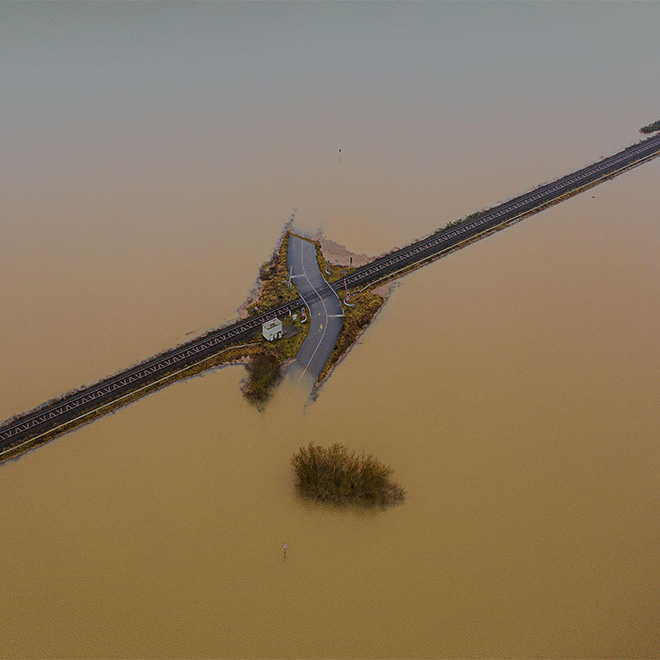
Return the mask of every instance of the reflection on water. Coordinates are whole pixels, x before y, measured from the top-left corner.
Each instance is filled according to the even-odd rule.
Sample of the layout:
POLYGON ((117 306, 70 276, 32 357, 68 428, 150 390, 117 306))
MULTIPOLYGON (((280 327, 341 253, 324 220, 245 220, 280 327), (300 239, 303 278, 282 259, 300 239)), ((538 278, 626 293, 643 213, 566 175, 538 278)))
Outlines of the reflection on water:
MULTIPOLYGON (((286 378, 262 414, 240 396, 243 367, 217 369, 152 395, 0 467, 1 657, 653 657, 660 647, 658 480, 660 275, 657 182, 660 163, 653 162, 404 278, 368 331, 310 404, 307 389, 286 378), (383 512, 324 507, 296 497, 289 460, 308 441, 339 442, 389 463, 408 494, 405 505, 383 512)), ((498 6, 487 21, 475 9, 449 3, 401 13, 395 4, 371 24, 363 7, 304 6, 287 43, 271 37, 289 32, 287 14, 269 32, 248 6, 200 5, 195 9, 140 9, 125 23, 119 9, 85 7, 89 31, 99 28, 93 11, 113 11, 116 38, 102 30, 86 60, 66 49, 91 46, 65 40, 54 15, 42 24, 8 14, 6 24, 26 35, 24 84, 11 87, 41 100, 41 76, 73 69, 81 82, 77 97, 95 122, 89 95, 116 88, 124 119, 108 120, 116 138, 125 120, 125 142, 106 143, 102 124, 36 124, 31 142, 27 114, 11 137, 12 185, 3 184, 1 257, 2 419, 184 340, 189 331, 217 326, 233 317, 294 206, 303 229, 323 231, 356 252, 376 254, 631 142, 649 101, 628 93, 625 108, 603 90, 544 79, 556 94, 537 101, 514 93, 534 68, 599 81, 611 23, 653 51, 658 40, 644 37, 658 7, 609 5, 589 16, 586 4, 563 8, 498 6), (232 27, 263 52, 246 49, 244 60, 213 60, 216 40, 229 58, 238 44, 210 38, 232 27), (465 82, 475 74, 490 89, 492 108, 484 131, 465 82), (317 87, 318 72, 353 85, 349 111, 317 87), (302 96, 291 87, 285 62, 302 75, 305 53, 319 66, 302 96), (140 65, 132 82, 121 75, 114 37, 140 65), (190 107, 168 103, 164 82, 188 91, 190 107), (384 82, 409 92, 407 104, 370 86, 384 82), (49 57, 26 46, 30 36, 52 46, 49 57), (574 57, 585 34, 594 57, 574 57), (333 43, 317 26, 337 21, 333 43), (172 60, 163 29, 180 47, 172 60), (456 69, 427 67, 448 56, 456 69), (434 97, 433 72, 441 76, 442 95, 434 97), (529 48, 529 58, 520 64, 520 38, 529 48), (84 148, 88 128, 98 150, 84 148), (159 121, 142 122, 143 106, 159 121), (562 53, 549 47, 562 34, 562 53)), ((608 66, 608 86, 630 91, 629 68, 641 74, 635 46, 617 66, 608 66)), ((77 106, 65 95, 58 101, 75 116, 77 106)))

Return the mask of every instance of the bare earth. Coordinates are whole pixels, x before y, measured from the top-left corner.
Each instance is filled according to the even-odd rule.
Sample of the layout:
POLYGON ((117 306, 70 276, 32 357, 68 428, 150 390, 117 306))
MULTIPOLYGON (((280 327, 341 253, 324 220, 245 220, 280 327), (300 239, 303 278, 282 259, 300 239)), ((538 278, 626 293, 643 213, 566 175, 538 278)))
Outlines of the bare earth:
POLYGON ((321 245, 322 251, 325 257, 334 264, 344 266, 349 266, 351 257, 353 258, 352 265, 355 267, 359 267, 373 261, 374 257, 370 257, 364 254, 356 254, 350 251, 344 246, 321 235, 317 234, 313 239, 319 241, 321 245))
MULTIPOLYGON (((346 266, 350 265, 352 256, 352 266, 359 267, 368 264, 376 258, 362 254, 357 254, 350 251, 344 246, 319 234, 313 238, 320 242, 323 254, 328 260, 334 264, 342 266, 346 266)), ((392 289, 392 283, 386 283, 374 288, 373 292, 387 299, 392 289)))

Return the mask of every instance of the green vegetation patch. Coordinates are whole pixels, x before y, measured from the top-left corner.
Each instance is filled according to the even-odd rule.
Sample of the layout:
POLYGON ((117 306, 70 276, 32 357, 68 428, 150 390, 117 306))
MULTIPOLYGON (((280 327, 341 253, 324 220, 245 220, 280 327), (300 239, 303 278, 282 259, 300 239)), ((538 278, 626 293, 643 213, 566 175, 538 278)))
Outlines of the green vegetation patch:
POLYGON ((342 328, 334 348, 320 376, 319 380, 323 379, 336 364, 348 351, 361 333, 370 323, 385 302, 385 298, 369 290, 361 291, 350 291, 350 301, 353 307, 344 306, 344 315, 342 328))
MULTIPOLYGON (((247 351, 245 356, 249 356, 247 366, 248 376, 242 390, 246 399, 261 409, 270 397, 273 389, 281 381, 281 367, 284 362, 295 357, 308 332, 309 324, 302 324, 299 316, 295 321, 291 315, 282 319, 285 338, 269 342, 262 337, 259 329, 258 348, 247 351)), ((257 301, 248 308, 248 314, 253 315, 289 302, 299 297, 297 289, 294 284, 289 289, 287 260, 288 242, 291 232, 287 231, 283 236, 281 244, 273 253, 269 261, 262 265, 259 272, 259 278, 262 290, 257 301)))
POLYGON ((337 443, 328 448, 317 446, 310 442, 307 447, 301 447, 293 456, 291 461, 296 479, 296 487, 303 496, 311 499, 338 504, 355 504, 386 507, 402 503, 405 497, 405 490, 391 479, 392 468, 379 462, 373 455, 357 454, 347 449, 344 445, 337 443))
POLYGON ((660 131, 660 120, 657 121, 652 123, 641 128, 640 132, 644 134, 649 134, 658 131, 660 131))
POLYGON ((248 314, 253 315, 292 301, 299 296, 297 290, 294 285, 289 288, 287 258, 289 232, 287 231, 284 235, 279 248, 274 251, 270 259, 261 266, 259 272, 259 278, 262 290, 258 300, 247 308, 248 314))
MULTIPOLYGON (((261 409, 271 396, 273 388, 280 382, 282 364, 296 355, 308 332, 309 324, 302 324, 299 317, 295 320, 290 316, 282 319, 285 337, 271 342, 264 339, 258 330, 258 346, 245 352, 244 357, 248 357, 247 366, 248 375, 242 389, 243 393, 247 400, 261 409)), ((288 242, 291 231, 284 234, 281 244, 273 253, 269 261, 262 265, 259 272, 259 278, 262 290, 257 301, 248 307, 248 314, 253 315, 289 302, 299 297, 297 289, 294 284, 289 289, 287 260, 288 242)))

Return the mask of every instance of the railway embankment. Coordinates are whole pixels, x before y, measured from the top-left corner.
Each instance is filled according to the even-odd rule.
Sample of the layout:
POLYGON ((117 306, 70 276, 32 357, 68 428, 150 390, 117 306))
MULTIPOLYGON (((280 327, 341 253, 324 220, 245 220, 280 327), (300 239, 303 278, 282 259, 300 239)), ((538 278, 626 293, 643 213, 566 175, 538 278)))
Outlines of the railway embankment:
MULTIPOLYGON (((198 358, 178 364, 173 360, 170 368, 156 369, 159 360, 168 360, 178 349, 170 349, 136 366, 107 378, 92 386, 72 391, 61 397, 48 401, 37 408, 9 419, 0 427, 1 431, 13 424, 18 430, 13 441, 9 438, 0 442, 0 462, 14 458, 61 435, 76 429, 176 382, 196 376, 209 370, 235 365, 244 365, 247 373, 242 389, 247 401, 261 407, 267 400, 278 381, 280 367, 295 356, 306 335, 307 327, 292 315, 283 319, 284 337, 276 342, 268 342, 261 336, 261 323, 257 323, 254 330, 239 335, 236 341, 226 341, 208 356, 200 349, 198 358), (98 393, 119 385, 121 389, 118 395, 98 393), (267 376, 264 371, 263 364, 271 365, 271 374, 267 376), (48 425, 50 415, 55 421, 48 425), (35 431, 29 432, 31 423, 35 431), (66 404, 70 399, 76 404, 66 404), (42 417, 41 426, 36 424, 42 417)), ((289 286, 285 279, 286 269, 288 229, 285 229, 271 258, 260 267, 256 299, 247 302, 245 315, 256 320, 270 309, 295 301, 298 297, 295 285, 289 286)), ((204 340, 213 336, 213 331, 193 341, 204 347, 204 340)), ((177 347, 186 350, 190 344, 177 347)))
MULTIPOLYGON (((375 318, 387 300, 391 291, 389 284, 359 290, 353 287, 337 292, 343 303, 343 325, 331 354, 319 376, 316 385, 316 391, 330 376, 335 368, 350 351, 375 318)), ((336 283, 354 272, 357 266, 366 265, 374 260, 364 255, 357 255, 338 243, 317 237, 315 241, 319 268, 329 283, 336 283), (328 258, 332 254, 332 261, 328 258)))
MULTIPOLYGON (((210 368, 248 359, 256 352, 272 351, 281 362, 297 354, 298 340, 294 336, 269 347, 259 338, 262 324, 275 317, 296 323, 293 315, 304 304, 293 283, 286 278, 286 249, 282 247, 283 240, 273 258, 261 268, 258 300, 248 306, 246 318, 208 333, 97 383, 68 394, 5 422, 0 427, 0 462, 96 418, 162 387, 210 368)), ((347 352, 382 307, 384 297, 376 293, 376 287, 504 228, 659 156, 660 152, 660 135, 655 135, 583 168, 484 211, 479 212, 411 244, 359 266, 324 263, 332 282, 328 295, 344 295, 346 334, 337 338, 336 352, 328 362, 330 371, 347 352)), ((321 379, 330 373, 324 368, 321 379)), ((277 382, 275 377, 268 387, 277 382)))

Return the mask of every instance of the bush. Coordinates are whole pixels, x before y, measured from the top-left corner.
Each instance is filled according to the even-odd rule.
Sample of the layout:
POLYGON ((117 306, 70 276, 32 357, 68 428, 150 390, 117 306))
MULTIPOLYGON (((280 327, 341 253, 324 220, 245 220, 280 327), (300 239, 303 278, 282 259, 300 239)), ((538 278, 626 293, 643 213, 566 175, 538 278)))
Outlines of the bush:
POLYGON ((280 371, 280 362, 274 354, 269 352, 260 352, 252 355, 249 359, 247 367, 248 377, 243 389, 244 395, 251 401, 256 404, 262 404, 269 398, 272 388, 279 380, 281 376, 280 371))
POLYGON ((658 131, 660 131, 660 120, 657 121, 644 127, 643 126, 640 130, 641 133, 645 134, 649 134, 658 131))
POLYGON ((338 442, 327 449, 310 443, 307 447, 302 447, 293 456, 291 461, 297 481, 296 486, 303 496, 313 499, 341 504, 353 503, 369 506, 390 506, 404 502, 405 490, 389 478, 393 469, 381 463, 372 455, 357 455, 338 442))

